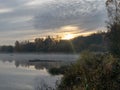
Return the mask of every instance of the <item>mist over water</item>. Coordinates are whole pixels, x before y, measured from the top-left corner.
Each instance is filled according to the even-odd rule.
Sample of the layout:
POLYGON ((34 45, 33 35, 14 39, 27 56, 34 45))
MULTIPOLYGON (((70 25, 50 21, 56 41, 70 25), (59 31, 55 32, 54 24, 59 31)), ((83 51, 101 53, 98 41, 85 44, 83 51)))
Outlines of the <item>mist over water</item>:
POLYGON ((55 87, 56 81, 60 80, 61 76, 62 75, 59 75, 53 76, 48 73, 47 70, 52 67, 59 67, 61 65, 70 63, 75 61, 79 56, 80 55, 64 54, 0 54, 0 90, 41 90, 41 87, 44 90, 45 88, 43 87, 55 87))

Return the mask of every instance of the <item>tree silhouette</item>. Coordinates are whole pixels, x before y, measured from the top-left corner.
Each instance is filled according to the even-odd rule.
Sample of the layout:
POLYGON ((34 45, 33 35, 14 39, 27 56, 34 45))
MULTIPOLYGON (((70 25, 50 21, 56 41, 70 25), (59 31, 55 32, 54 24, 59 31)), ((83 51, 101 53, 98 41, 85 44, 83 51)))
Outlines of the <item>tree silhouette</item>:
POLYGON ((108 32, 108 38, 110 42, 109 44, 110 46, 110 52, 114 55, 118 57, 120 57, 120 1, 118 0, 107 0, 106 3, 106 4, 108 15, 109 20, 107 24, 108 32))
POLYGON ((20 52, 20 45, 19 41, 16 41, 15 44, 15 51, 20 52))

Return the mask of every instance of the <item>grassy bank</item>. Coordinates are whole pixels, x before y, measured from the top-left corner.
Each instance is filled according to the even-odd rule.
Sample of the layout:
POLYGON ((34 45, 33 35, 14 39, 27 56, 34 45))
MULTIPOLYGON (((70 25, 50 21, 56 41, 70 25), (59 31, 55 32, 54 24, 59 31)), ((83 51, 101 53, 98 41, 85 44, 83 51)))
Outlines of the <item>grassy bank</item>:
MULTIPOLYGON (((64 74, 62 70, 63 77, 60 84, 58 85, 57 90, 120 90, 120 60, 119 58, 115 58, 110 54, 95 54, 88 52, 84 52, 81 54, 81 58, 74 64, 68 67, 65 67, 68 69, 64 69, 64 74)), ((59 71, 61 71, 60 69, 59 71)))

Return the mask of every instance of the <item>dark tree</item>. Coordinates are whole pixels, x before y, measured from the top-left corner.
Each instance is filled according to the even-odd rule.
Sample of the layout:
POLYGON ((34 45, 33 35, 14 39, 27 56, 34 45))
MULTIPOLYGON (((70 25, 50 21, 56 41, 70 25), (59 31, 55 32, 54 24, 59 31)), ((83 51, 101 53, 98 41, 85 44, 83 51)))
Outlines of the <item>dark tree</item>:
POLYGON ((108 14, 108 18, 109 20, 107 24, 108 32, 108 36, 110 48, 110 52, 114 55, 118 57, 120 57, 120 0, 107 0, 106 3, 107 10, 108 14))
POLYGON ((16 41, 15 44, 15 51, 18 52, 20 51, 20 45, 19 41, 16 41))
POLYGON ((43 51, 44 47, 44 43, 43 45, 44 39, 42 38, 37 38, 35 39, 36 51, 38 52, 43 51))
POLYGON ((7 46, 1 46, 0 48, 0 52, 11 52, 9 53, 13 52, 14 49, 13 46, 9 46, 11 45, 7 46))
POLYGON ((42 38, 37 38, 33 41, 35 42, 25 41, 21 42, 17 41, 16 40, 14 49, 16 52, 53 52, 68 53, 81 52, 81 51, 86 49, 88 50, 97 52, 100 51, 102 52, 107 50, 106 47, 108 47, 104 44, 104 40, 103 39, 106 34, 107 33, 101 32, 103 33, 98 33, 87 36, 82 37, 80 36, 75 38, 71 40, 61 40, 57 37, 58 38, 54 38, 49 36, 44 39, 42 38))

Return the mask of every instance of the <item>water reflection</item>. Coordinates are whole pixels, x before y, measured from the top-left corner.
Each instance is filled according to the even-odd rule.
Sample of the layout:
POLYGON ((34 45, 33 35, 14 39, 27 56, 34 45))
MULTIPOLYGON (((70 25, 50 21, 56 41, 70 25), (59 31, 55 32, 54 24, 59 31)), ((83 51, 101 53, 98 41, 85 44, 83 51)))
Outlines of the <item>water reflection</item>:
POLYGON ((56 67, 60 67, 62 65, 71 64, 69 63, 74 62, 75 59, 76 61, 77 56, 68 55, 64 55, 44 54, 41 55, 37 54, 0 54, 0 90, 46 90, 46 88, 49 88, 48 90, 52 90, 50 88, 55 88, 56 86, 56 81, 60 81, 61 76, 59 75, 55 76, 51 76, 47 71, 49 69, 56 67))
MULTIPOLYGON (((34 66, 35 69, 45 69, 43 68, 48 69, 56 67, 60 67, 62 65, 68 64, 68 61, 67 63, 65 62, 53 61, 49 62, 45 60, 45 61, 38 60, 40 61, 36 60, 38 61, 34 60, 33 61, 35 62, 30 61, 32 60, 24 61, 20 60, 22 61, 15 61, 15 66, 17 67, 21 66, 25 67, 34 66)), ((69 61, 69 63, 70 63, 70 62, 69 61)))
MULTIPOLYGON (((60 60, 62 58, 58 57, 59 58, 56 57, 57 60, 53 59, 55 60, 50 59, 51 57, 44 58, 30 59, 27 55, 27 59, 23 57, 25 57, 24 54, 22 58, 22 56, 20 57, 19 57, 15 55, 11 54, 6 56, 9 58, 3 57, 1 58, 3 59, 0 59, 2 62, 6 62, 13 63, 13 61, 15 65, 18 69, 19 66, 30 68, 28 67, 33 66, 36 70, 45 69, 43 68, 48 69, 57 67, 55 68, 57 68, 63 65, 67 65, 75 62, 73 61, 75 60, 69 60, 71 58, 68 57, 69 58, 65 58, 64 56, 62 57, 68 60, 60 60)), ((46 57, 45 54, 44 57, 46 57)), ((70 57, 72 58, 74 57, 70 57)))
POLYGON ((55 89, 60 82, 61 77, 59 76, 53 76, 55 77, 51 76, 52 77, 43 77, 47 79, 39 78, 39 77, 34 80, 36 81, 34 86, 35 90, 55 90, 55 89), (51 85, 50 86, 50 84, 51 84, 51 85))

